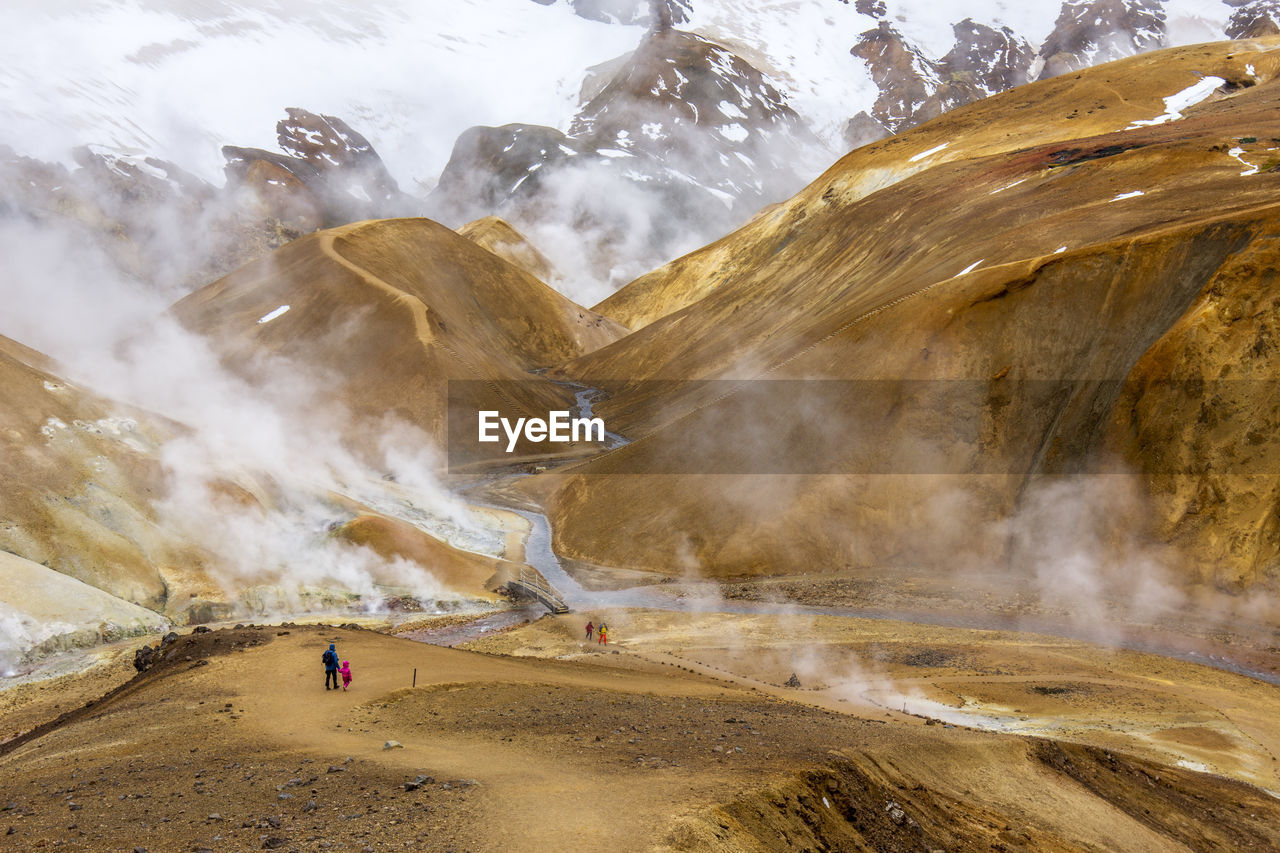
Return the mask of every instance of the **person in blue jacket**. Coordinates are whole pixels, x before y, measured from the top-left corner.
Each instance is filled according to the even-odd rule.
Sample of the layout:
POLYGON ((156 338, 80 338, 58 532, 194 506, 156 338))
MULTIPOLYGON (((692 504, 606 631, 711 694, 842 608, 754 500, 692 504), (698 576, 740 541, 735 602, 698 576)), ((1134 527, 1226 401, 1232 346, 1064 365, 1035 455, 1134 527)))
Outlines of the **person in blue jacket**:
POLYGON ((332 680, 332 689, 338 689, 339 685, 338 680, 339 659, 336 651, 335 644, 330 643, 328 650, 324 652, 322 659, 326 671, 325 686, 326 691, 330 689, 330 680, 332 680))

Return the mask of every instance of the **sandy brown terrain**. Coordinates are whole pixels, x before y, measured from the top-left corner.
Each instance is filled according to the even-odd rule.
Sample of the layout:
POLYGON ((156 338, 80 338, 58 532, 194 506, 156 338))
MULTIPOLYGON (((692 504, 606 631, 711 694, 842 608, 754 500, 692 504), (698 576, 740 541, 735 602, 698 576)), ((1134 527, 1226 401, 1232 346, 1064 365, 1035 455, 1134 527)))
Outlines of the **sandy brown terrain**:
MULTIPOLYGON (((774 850, 778 849, 1151 850, 1275 849, 1280 800, 1259 786, 1280 789, 1273 758, 1280 745, 1273 689, 1237 676, 1044 637, 938 629, 860 620, 622 612, 605 613, 617 641, 606 648, 580 640, 583 614, 547 619, 473 643, 471 651, 434 647, 373 632, 317 626, 251 627, 187 635, 167 647, 165 660, 108 695, 0 747, 0 827, 9 849, 162 850, 344 849, 511 850, 774 850), (356 676, 349 692, 324 692, 318 654, 332 640, 356 676), (981 731, 962 723, 991 718, 1015 734, 981 731), (802 673, 801 689, 780 686, 793 669, 802 673)), ((68 709, 85 696, 64 685, 27 686, 23 725, 68 709)))

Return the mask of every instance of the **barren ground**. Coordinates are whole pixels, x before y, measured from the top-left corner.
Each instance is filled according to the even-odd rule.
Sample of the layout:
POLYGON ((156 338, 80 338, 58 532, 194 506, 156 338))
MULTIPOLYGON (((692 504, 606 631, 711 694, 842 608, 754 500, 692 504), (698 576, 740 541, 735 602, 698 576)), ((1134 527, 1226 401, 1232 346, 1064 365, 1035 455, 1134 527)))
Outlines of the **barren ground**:
POLYGON ((744 616, 621 610, 544 619, 447 649, 369 631, 313 626, 253 627, 187 635, 166 650, 166 659, 107 698, 82 707, 85 696, 126 679, 119 659, 81 678, 25 684, 4 693, 6 730, 23 729, 77 706, 68 716, 0 748, 0 829, 7 849, 160 850, 449 850, 1104 849, 1155 850, 1276 849, 1274 827, 1280 824, 1276 755, 1280 750, 1275 688, 1241 676, 1131 652, 1115 652, 1049 637, 831 617, 744 616), (332 640, 356 676, 348 692, 324 692, 319 654, 332 640), (607 648, 583 642, 579 631, 588 616, 607 618, 615 639, 607 648), (781 686, 794 670, 802 687, 781 686))

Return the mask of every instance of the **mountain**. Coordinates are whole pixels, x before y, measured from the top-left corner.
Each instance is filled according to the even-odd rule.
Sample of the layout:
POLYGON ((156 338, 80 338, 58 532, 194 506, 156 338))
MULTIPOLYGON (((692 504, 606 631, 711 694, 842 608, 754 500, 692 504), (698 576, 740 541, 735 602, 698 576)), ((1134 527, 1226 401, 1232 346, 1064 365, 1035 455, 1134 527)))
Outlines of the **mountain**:
POLYGON ((165 621, 154 612, 122 600, 62 573, 5 552, 0 552, 0 567, 6 582, 0 593, 0 620, 3 624, 0 636, 0 676, 14 675, 18 661, 13 654, 13 649, 23 649, 36 656, 83 646, 89 646, 158 631, 165 627, 165 621))
POLYGON ((1280 33, 1280 4, 1272 0, 1228 0, 1227 4, 1234 9, 1224 31, 1228 37, 1234 39, 1256 38, 1280 33))
POLYGON ((73 150, 74 168, 30 158, 0 145, 0 219, 37 222, 42 228, 61 231, 73 242, 88 241, 100 249, 122 278, 141 280, 160 292, 179 293, 217 277, 297 237, 323 227, 371 217, 414 213, 418 204, 401 192, 369 141, 338 118, 289 107, 286 118, 277 123, 278 144, 284 153, 225 145, 227 183, 223 187, 210 184, 171 162, 102 145, 84 145, 73 150))
POLYGON ((798 185, 822 147, 772 83, 741 57, 694 34, 672 29, 647 33, 637 49, 612 65, 612 75, 578 111, 566 131, 522 124, 472 128, 461 135, 428 203, 446 221, 497 213, 529 231, 555 221, 592 236, 588 271, 596 278, 610 279, 620 258, 651 263, 670 256, 677 247, 692 247, 689 223, 697 223, 695 234, 727 229, 745 220, 758 206, 785 196, 798 185))
MULTIPOLYGON (((1036 55, 1030 45, 1006 27, 996 29, 965 19, 954 26, 956 41, 952 49, 937 62, 928 59, 887 21, 881 21, 876 29, 864 32, 850 52, 865 61, 880 91, 870 114, 879 125, 893 131, 903 130, 954 108, 1025 83, 1036 55)), ((845 136, 859 132, 850 127, 845 136)))
POLYGON ((439 224, 422 218, 363 222, 306 236, 179 301, 172 312, 191 330, 212 341, 235 371, 251 377, 262 357, 283 359, 305 375, 321 377, 318 406, 331 405, 353 417, 346 436, 353 448, 365 447, 364 431, 390 414, 445 444, 447 414, 451 404, 473 412, 508 404, 528 413, 571 407, 572 391, 532 372, 586 353, 620 337, 625 331, 614 322, 577 306, 527 272, 439 224))
POLYGON ((1165 39, 1166 12, 1159 0, 1067 0, 1063 5, 1053 30, 1040 49, 1040 59, 1043 64, 1042 79, 1147 51, 1161 46, 1165 39))
MULTIPOLYGON (((302 14, 260 1, 195 9, 175 0, 139 8, 119 0, 74 10, 21 0, 0 11, 10 70, 0 73, 12 96, 0 104, 6 143, 19 156, 74 170, 73 150, 89 144, 131 168, 181 175, 205 186, 178 205, 163 204, 147 190, 129 214, 112 216, 132 238, 156 232, 151 242, 111 251, 146 255, 132 267, 188 290, 300 234, 367 218, 427 214, 454 227, 483 216, 502 215, 533 239, 558 271, 554 285, 579 302, 593 302, 645 271, 737 228, 760 208, 794 194, 838 154, 1018 83, 1157 47, 1268 32, 1267 2, 1199 9, 1171 0, 1080 0, 1012 5, 968 0, 945 10, 911 0, 880 2, 702 0, 698 2, 465 0, 432 10, 399 0, 377 0, 358 9, 336 0, 302 14), (169 231, 194 231, 216 244, 171 274, 154 273, 172 250, 169 231), (236 201, 214 216, 197 200, 225 181, 236 201), (95 43, 94 51, 69 52, 47 68, 37 45, 95 43), (233 101, 205 98, 211 80, 239 97, 233 101), (306 105, 271 134, 271 122, 288 105, 306 105), (290 38, 270 43, 259 34, 288 28, 290 38)), ((23 195, 25 185, 3 183, 0 195, 23 195)))
POLYGON ((599 386, 612 395, 595 410, 633 443, 530 484, 548 501, 558 550, 575 560, 679 574, 692 564, 711 576, 828 571, 851 565, 952 567, 966 559, 1036 571, 1114 547, 1130 562, 1161 562, 1179 577, 1237 588, 1274 579, 1277 568, 1269 478, 1276 459, 1270 386, 1249 384, 1274 373, 1267 293, 1275 227, 1275 40, 1166 50, 1039 82, 960 108, 908 132, 853 152, 790 201, 765 212, 739 231, 640 279, 597 307, 637 332, 562 367, 556 375, 599 386), (1059 525, 1085 544, 1042 542, 1059 525), (1143 550, 1137 541, 1177 545, 1179 555, 1143 550))
POLYGON ((305 232, 327 225, 336 225, 398 212, 405 216, 414 206, 414 202, 403 194, 369 141, 341 119, 290 107, 285 118, 277 123, 277 138, 284 155, 259 149, 223 146, 223 153, 227 158, 228 189, 246 188, 266 203, 274 197, 282 197, 280 219, 298 219, 298 230, 305 232))
POLYGON ((535 278, 545 283, 552 281, 556 275, 550 261, 523 235, 502 219, 490 216, 468 223, 457 229, 458 233, 482 247, 527 272, 535 278))

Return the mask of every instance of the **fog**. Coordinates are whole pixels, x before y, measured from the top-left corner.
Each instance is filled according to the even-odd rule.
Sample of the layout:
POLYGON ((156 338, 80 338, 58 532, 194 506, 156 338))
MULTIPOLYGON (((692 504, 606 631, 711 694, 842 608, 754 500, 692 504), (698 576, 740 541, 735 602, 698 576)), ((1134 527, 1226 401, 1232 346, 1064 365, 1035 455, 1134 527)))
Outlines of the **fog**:
POLYGON ((19 220, 0 220, 0 249, 8 260, 3 279, 6 310, 0 317, 0 333, 36 348, 58 360, 62 374, 80 387, 179 425, 175 433, 156 453, 166 475, 167 491, 153 504, 156 520, 166 534, 195 545, 208 555, 208 574, 232 601, 253 586, 251 601, 259 611, 290 612, 337 604, 377 608, 388 586, 429 601, 458 598, 425 569, 398 559, 389 560, 330 536, 330 527, 352 517, 353 511, 333 496, 401 509, 436 536, 468 548, 493 551, 497 542, 437 480, 435 472, 441 465, 429 436, 391 417, 362 424, 322 394, 328 379, 306 365, 264 356, 245 373, 226 370, 209 342, 182 327, 168 312, 167 294, 119 275, 94 243, 77 243, 65 232, 19 220), (337 589, 360 597, 348 600, 313 595, 314 591, 337 589), (394 473, 396 494, 387 494, 383 476, 394 473), (359 448, 350 447, 345 436, 369 435, 359 448))

